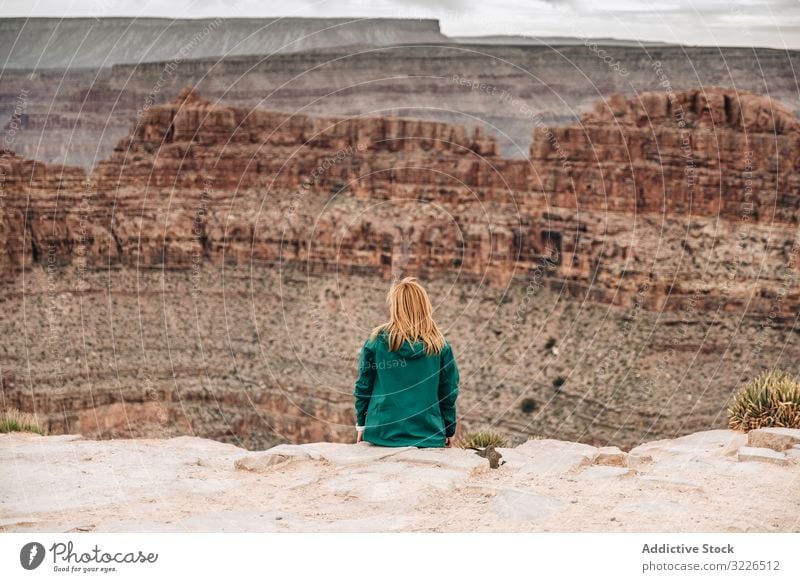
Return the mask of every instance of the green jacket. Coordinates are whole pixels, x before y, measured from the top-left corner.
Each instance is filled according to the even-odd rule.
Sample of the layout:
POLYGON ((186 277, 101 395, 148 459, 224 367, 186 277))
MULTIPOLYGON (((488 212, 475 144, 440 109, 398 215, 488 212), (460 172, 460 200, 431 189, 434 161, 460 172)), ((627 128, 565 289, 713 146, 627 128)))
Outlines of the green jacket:
POLYGON ((397 352, 390 352, 385 333, 380 333, 374 340, 368 339, 362 348, 359 363, 359 376, 354 390, 357 426, 364 426, 363 439, 376 445, 391 446, 444 447, 446 438, 454 435, 456 426, 456 401, 458 393, 459 374, 451 348, 448 342, 439 354, 426 355, 423 342, 405 342, 397 352))

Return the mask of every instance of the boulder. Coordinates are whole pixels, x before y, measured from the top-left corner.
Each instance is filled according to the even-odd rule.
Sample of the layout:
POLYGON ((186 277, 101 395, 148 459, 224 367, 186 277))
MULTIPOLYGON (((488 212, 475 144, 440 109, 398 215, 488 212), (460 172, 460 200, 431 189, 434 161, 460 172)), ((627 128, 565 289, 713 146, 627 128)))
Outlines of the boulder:
POLYGON ((748 434, 748 447, 767 448, 777 451, 784 451, 791 448, 796 445, 800 445, 800 429, 774 427, 751 430, 748 434))

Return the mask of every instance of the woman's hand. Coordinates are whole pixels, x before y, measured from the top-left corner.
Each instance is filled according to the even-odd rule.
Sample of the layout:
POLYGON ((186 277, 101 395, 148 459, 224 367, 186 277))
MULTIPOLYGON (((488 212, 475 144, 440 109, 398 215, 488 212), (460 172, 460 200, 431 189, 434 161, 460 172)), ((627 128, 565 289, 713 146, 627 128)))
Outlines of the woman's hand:
POLYGON ((363 431, 357 431, 357 436, 356 443, 362 442, 363 438, 363 431))
POLYGON ((445 447, 447 448, 451 448, 453 445, 453 437, 446 437, 445 442, 445 447))

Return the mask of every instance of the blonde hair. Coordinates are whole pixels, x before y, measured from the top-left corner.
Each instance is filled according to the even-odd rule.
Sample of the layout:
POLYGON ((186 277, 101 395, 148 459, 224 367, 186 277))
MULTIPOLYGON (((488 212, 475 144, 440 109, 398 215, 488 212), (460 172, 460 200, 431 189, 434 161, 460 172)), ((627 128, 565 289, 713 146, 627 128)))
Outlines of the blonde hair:
POLYGON ((389 321, 375 328, 370 335, 374 339, 381 331, 386 331, 390 351, 397 351, 405 341, 414 342, 420 339, 425 345, 425 350, 428 355, 441 352, 446 342, 443 334, 433 319, 432 314, 432 306, 427 293, 420 283, 414 277, 407 277, 392 286, 387 297, 390 313, 389 321))

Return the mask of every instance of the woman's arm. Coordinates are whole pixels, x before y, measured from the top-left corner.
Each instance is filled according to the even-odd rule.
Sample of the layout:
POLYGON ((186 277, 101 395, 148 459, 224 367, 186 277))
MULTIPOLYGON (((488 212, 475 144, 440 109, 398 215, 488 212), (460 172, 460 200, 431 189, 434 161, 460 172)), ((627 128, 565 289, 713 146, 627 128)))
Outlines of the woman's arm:
POLYGON ((356 412, 356 423, 357 427, 364 427, 366 420, 366 415, 373 389, 375 376, 376 372, 374 348, 372 342, 368 339, 362 348, 359 360, 359 376, 355 383, 355 388, 354 392, 356 412))
POLYGON ((448 342, 442 350, 438 392, 440 410, 444 422, 446 438, 454 437, 456 429, 456 400, 458 395, 459 373, 453 353, 448 342))

